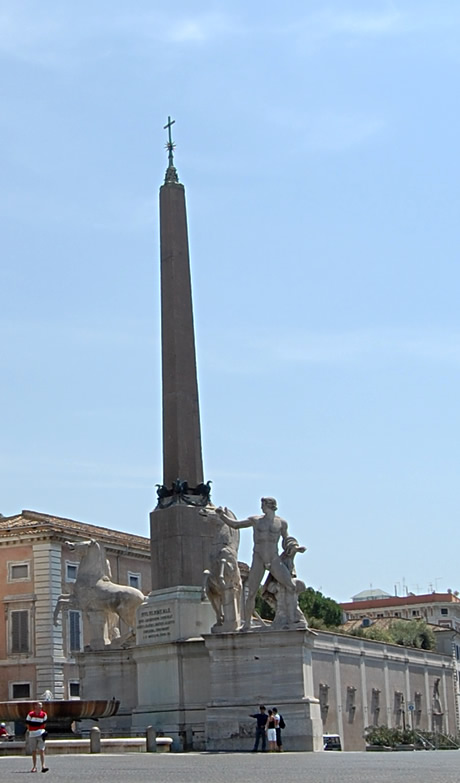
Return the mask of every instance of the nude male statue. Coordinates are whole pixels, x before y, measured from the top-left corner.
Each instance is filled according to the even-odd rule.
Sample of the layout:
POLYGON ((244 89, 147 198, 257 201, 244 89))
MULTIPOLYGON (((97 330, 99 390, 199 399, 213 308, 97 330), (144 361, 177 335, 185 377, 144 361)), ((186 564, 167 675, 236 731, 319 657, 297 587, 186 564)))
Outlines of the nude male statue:
MULTIPOLYGON (((226 508, 217 508, 215 513, 229 526, 237 529, 253 527, 253 558, 247 583, 247 595, 244 612, 244 624, 242 630, 248 630, 251 626, 251 620, 255 606, 256 595, 266 569, 287 591, 295 594, 296 586, 288 567, 282 560, 278 552, 278 544, 281 537, 284 545, 288 537, 288 530, 287 521, 276 515, 277 507, 277 502, 274 498, 266 497, 261 499, 262 515, 249 517, 245 520, 236 520, 230 517, 226 508)), ((301 552, 305 551, 305 547, 299 547, 297 551, 301 552)))

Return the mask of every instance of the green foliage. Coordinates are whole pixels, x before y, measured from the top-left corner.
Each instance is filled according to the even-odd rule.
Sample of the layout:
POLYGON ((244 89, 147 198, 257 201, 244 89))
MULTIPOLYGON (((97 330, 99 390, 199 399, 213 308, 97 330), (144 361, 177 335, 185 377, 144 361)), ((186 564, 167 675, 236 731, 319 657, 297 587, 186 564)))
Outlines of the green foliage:
POLYGON ((261 594, 261 588, 259 588, 256 598, 255 607, 256 612, 258 613, 260 617, 266 620, 273 620, 275 614, 273 610, 270 606, 266 601, 262 599, 261 594))
POLYGON ((407 621, 394 619, 385 630, 374 625, 364 628, 356 628, 350 631, 350 635, 362 637, 372 640, 381 641, 404 646, 428 650, 435 649, 436 641, 434 633, 424 620, 415 620, 407 621))
POLYGON ((415 732, 409 729, 389 728, 385 726, 370 726, 365 729, 364 733, 364 737, 367 744, 388 747, 394 747, 398 745, 405 745, 414 744, 416 740, 415 732))
POLYGON ((317 625, 313 625, 314 619, 323 621, 323 627, 327 628, 339 626, 342 621, 342 611, 340 606, 332 599, 323 595, 320 591, 315 591, 311 586, 299 595, 299 604, 311 627, 320 627, 317 625))
MULTIPOLYGON (((320 630, 328 629, 339 626, 342 621, 342 612, 340 606, 332 599, 324 596, 321 592, 317 591, 310 587, 299 595, 299 606, 307 618, 310 627, 320 630)), ((267 602, 262 599, 261 594, 261 589, 259 589, 256 599, 255 609, 262 619, 272 620, 274 617, 274 612, 267 602)))
POLYGON ((367 627, 369 628, 358 628, 352 629, 349 633, 354 636, 363 637, 372 640, 385 642, 390 643, 394 643, 390 630, 372 626, 367 627))
POLYGON ((419 748, 435 748, 440 750, 447 749, 459 748, 457 737, 432 732, 397 728, 389 728, 386 726, 369 726, 364 731, 364 737, 367 744, 372 745, 394 748, 399 745, 414 745, 419 748))
POLYGON ((433 630, 429 628, 426 622, 422 620, 412 620, 410 621, 396 620, 391 624, 391 634, 396 644, 428 650, 434 649, 436 645, 435 636, 433 630))

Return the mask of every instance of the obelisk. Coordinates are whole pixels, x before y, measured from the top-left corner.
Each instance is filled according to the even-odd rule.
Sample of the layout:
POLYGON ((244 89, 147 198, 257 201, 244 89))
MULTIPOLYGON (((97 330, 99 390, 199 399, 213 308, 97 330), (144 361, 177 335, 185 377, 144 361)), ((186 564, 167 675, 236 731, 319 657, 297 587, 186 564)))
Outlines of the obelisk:
MULTIPOLYGON (((169 162, 164 183, 160 189, 161 298, 162 344, 163 457, 163 485, 169 487, 179 478, 188 481, 190 486, 195 487, 203 482, 203 472, 194 327, 185 195, 184 186, 179 182, 173 159, 174 144, 171 137, 168 142, 169 162)), ((168 129, 170 134, 172 122, 169 118, 168 129)))
POLYGON ((209 485, 204 485, 192 295, 185 195, 184 185, 179 182, 174 162, 174 144, 171 133, 173 121, 169 118, 165 127, 168 131, 168 164, 164 183, 160 189, 161 306, 163 437, 163 481, 158 490, 158 506, 150 515, 151 537, 152 589, 157 590, 185 585, 199 587, 202 583, 204 569, 208 567, 209 545, 213 533, 209 522, 198 511, 209 501, 209 485))

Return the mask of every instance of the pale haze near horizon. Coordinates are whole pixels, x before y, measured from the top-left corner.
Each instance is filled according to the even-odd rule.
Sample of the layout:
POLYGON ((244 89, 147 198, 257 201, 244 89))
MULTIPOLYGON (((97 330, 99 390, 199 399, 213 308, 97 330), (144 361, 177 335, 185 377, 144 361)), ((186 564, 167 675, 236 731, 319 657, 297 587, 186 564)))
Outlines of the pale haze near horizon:
MULTIPOLYGON (((155 484, 162 482, 160 361, 158 192, 167 163, 165 122, 172 115, 177 169, 187 195, 205 471, 214 503, 229 506, 240 518, 258 512, 261 495, 274 495, 291 531, 309 550, 297 558, 297 571, 306 583, 343 602, 365 588, 420 592, 460 588, 457 575, 460 345, 458 237, 460 5, 456 2, 347 2, 225 2, 37 2, 0 1, 0 49, 2 90, 0 212, 2 240, 0 511, 6 517, 30 509, 148 536, 148 514, 155 505, 155 484)), ((239 558, 251 561, 251 534, 244 530, 239 558)))

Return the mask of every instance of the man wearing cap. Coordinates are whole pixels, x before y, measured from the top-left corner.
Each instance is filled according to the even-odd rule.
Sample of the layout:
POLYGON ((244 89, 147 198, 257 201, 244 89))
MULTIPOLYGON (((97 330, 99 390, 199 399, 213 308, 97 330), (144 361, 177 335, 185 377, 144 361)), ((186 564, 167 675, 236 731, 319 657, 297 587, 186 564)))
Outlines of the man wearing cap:
POLYGON ((43 709, 43 704, 37 700, 34 704, 33 709, 29 712, 26 719, 26 723, 28 727, 28 734, 29 744, 32 754, 33 766, 30 772, 37 772, 37 750, 39 755, 41 764, 41 771, 44 773, 48 771, 48 767, 45 766, 45 741, 47 714, 43 709))

